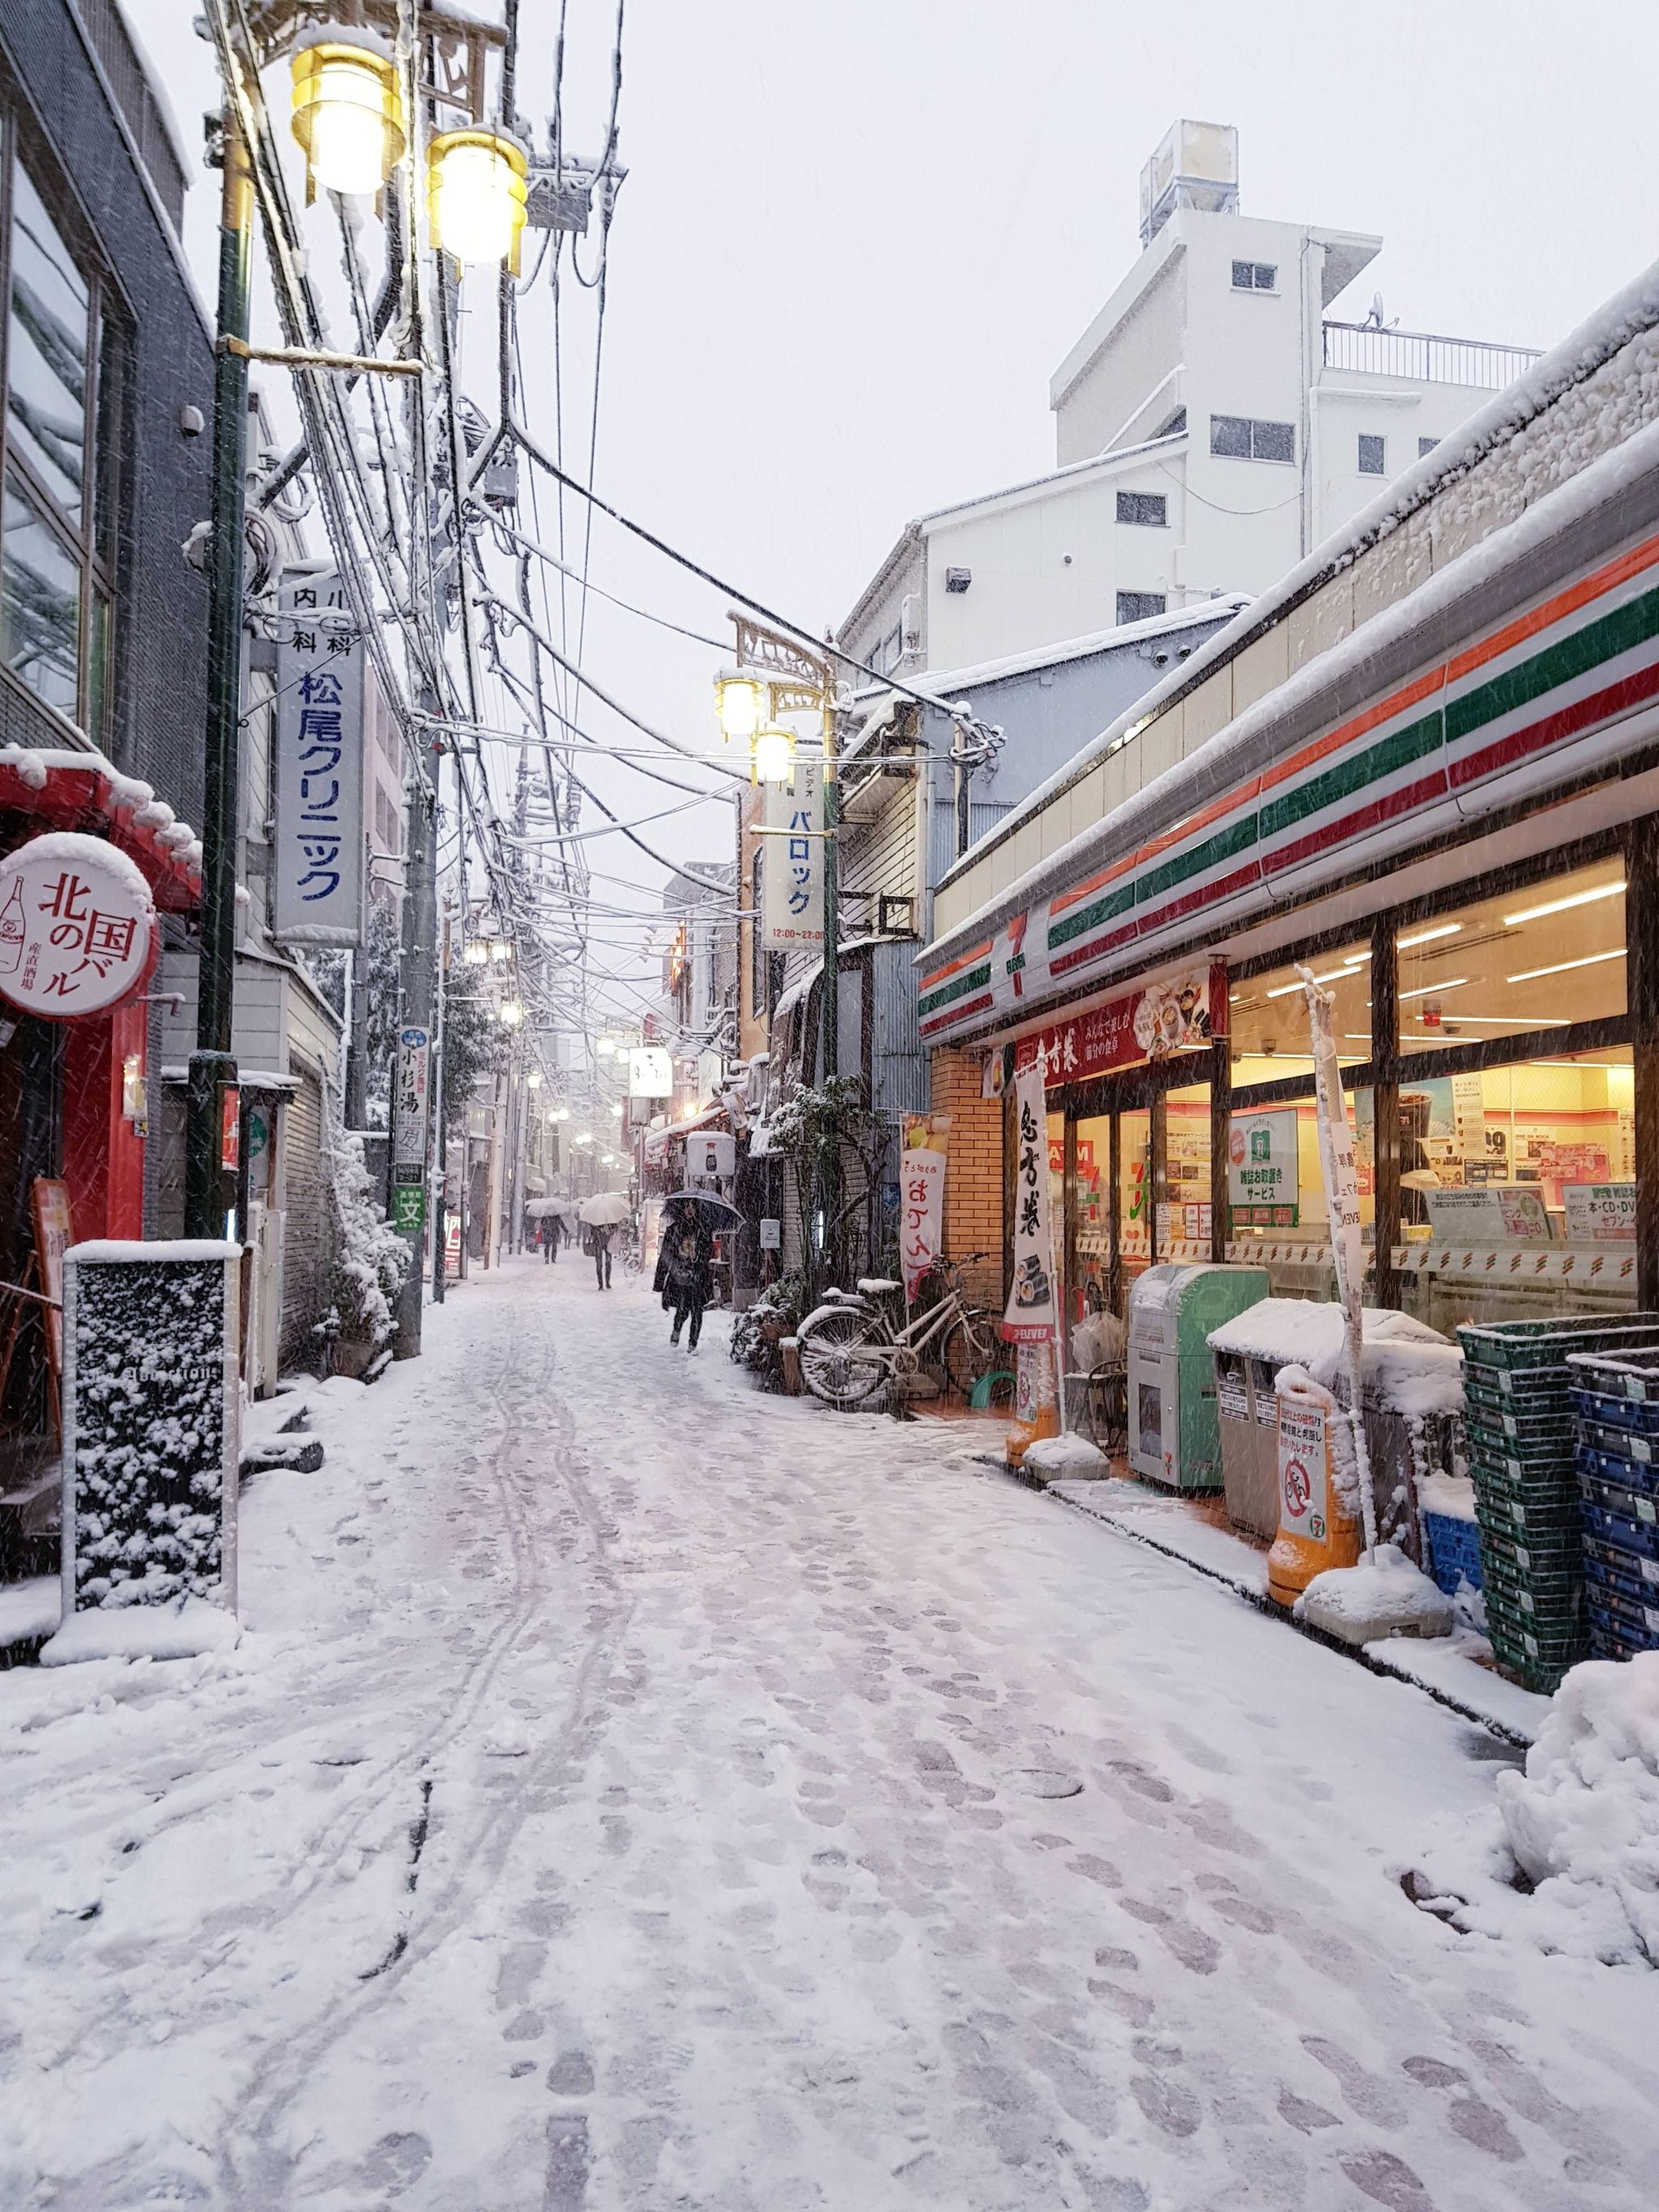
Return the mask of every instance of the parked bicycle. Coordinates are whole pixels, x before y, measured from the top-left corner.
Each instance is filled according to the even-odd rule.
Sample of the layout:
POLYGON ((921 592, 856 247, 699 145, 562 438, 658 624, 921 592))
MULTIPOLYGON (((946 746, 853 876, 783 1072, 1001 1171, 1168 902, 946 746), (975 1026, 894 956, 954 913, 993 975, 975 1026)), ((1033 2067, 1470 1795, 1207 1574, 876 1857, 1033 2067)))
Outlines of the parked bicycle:
POLYGON ((917 1395, 912 1378, 925 1376, 934 1389, 968 1400, 981 1383, 1007 1386, 995 1318, 970 1303, 962 1288, 961 1268, 988 1256, 980 1252, 960 1262, 940 1261, 935 1271, 945 1285, 944 1296, 906 1321, 902 1284, 887 1279, 861 1278, 854 1292, 831 1291, 796 1331, 802 1379, 811 1394, 833 1407, 846 1410, 902 1395, 917 1395))

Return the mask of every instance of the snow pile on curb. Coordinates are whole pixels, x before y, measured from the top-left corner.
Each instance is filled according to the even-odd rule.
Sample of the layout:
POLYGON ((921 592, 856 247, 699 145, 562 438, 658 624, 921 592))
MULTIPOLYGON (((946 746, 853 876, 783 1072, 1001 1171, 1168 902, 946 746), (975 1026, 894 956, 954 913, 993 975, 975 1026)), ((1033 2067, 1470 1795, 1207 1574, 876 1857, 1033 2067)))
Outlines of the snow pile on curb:
POLYGON ((1597 1957, 1659 1963, 1659 1651, 1618 1663, 1592 1660, 1569 1673, 1522 1772, 1504 1772, 1496 1778, 1499 1807, 1513 1856, 1537 1887, 1534 1904, 1547 1904, 1581 1923, 1597 1957))
POLYGON ((1349 1643, 1362 1644, 1399 1635, 1439 1636, 1450 1633, 1454 1623, 1452 1602, 1394 1544, 1378 1545, 1371 1561, 1345 1568, 1328 1569, 1312 1578, 1293 1607, 1295 1619, 1349 1643))
POLYGON ((1108 1474, 1108 1461, 1095 1445, 1074 1432, 1038 1439, 1027 1447, 1022 1460, 1023 1471, 1046 1484, 1055 1480, 1099 1479, 1108 1474))
POLYGON ((74 1613, 42 1647, 39 1663, 47 1668, 117 1658, 182 1659, 234 1648, 242 1634, 237 1616, 220 1606, 194 1597, 180 1606, 166 1605, 93 1607, 74 1613))

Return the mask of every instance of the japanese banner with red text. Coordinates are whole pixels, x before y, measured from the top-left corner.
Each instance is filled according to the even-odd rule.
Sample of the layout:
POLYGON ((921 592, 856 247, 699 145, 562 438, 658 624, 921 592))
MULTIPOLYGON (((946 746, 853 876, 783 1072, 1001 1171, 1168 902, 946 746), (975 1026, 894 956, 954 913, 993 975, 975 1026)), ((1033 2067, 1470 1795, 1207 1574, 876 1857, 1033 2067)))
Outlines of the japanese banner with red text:
POLYGON ((942 1115, 914 1117, 908 1124, 900 1166, 900 1241, 906 1300, 913 1303, 926 1276, 942 1249, 943 1199, 950 1116, 942 1115))

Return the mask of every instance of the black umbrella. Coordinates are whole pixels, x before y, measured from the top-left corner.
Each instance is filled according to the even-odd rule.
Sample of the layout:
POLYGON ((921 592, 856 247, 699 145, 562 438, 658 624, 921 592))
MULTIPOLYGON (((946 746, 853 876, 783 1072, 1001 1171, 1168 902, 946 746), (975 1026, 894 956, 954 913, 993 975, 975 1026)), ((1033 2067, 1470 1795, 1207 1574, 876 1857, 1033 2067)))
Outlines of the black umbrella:
POLYGON ((738 1209, 713 1193, 702 1190, 685 1189, 671 1194, 665 1201, 665 1207, 695 1207, 711 1234, 718 1234, 743 1225, 744 1218, 738 1209))

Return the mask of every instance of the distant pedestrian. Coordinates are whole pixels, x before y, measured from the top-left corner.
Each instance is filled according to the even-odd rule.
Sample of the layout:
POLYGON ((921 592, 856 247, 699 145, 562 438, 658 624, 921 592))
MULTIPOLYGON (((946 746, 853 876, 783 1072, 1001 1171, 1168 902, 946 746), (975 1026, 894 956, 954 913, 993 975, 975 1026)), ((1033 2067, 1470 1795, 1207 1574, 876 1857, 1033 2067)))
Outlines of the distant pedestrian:
POLYGON ((694 1352, 698 1346, 704 1310, 712 1294, 712 1235, 692 1208, 676 1208, 667 1218, 654 1285, 666 1309, 674 1314, 670 1345, 678 1347, 688 1318, 690 1322, 688 1350, 694 1352))
POLYGON ((548 1264, 556 1263, 562 1231, 561 1220, 556 1214, 550 1212, 543 1216, 540 1225, 540 1237, 544 1261, 548 1264))
POLYGON ((596 1268, 597 1287, 607 1291, 611 1285, 611 1249, 614 1229, 611 1223, 589 1224, 590 1246, 596 1268))

